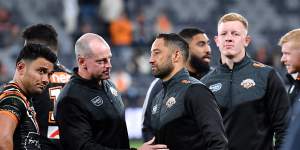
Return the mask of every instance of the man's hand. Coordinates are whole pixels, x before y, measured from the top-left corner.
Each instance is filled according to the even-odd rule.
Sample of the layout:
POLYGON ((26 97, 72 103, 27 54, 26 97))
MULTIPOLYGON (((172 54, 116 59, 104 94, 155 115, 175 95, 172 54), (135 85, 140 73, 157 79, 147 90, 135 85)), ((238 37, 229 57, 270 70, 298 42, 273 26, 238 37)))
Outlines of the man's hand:
POLYGON ((161 144, 157 144, 153 145, 155 138, 154 136, 150 141, 146 142, 140 147, 139 146, 138 150, 169 150, 167 147, 167 145, 161 144))

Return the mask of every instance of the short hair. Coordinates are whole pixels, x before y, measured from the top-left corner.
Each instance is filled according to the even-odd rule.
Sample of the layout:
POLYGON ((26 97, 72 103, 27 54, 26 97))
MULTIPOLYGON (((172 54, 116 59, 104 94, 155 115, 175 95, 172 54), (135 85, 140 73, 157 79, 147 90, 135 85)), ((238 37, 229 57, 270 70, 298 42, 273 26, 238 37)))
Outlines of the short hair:
POLYGON ((183 29, 179 32, 179 34, 180 36, 187 41, 189 41, 193 38, 192 37, 198 34, 205 34, 204 30, 203 30, 196 28, 185 28, 183 29))
POLYGON ((246 29, 247 31, 248 29, 248 23, 247 19, 240 14, 236 13, 230 13, 226 14, 219 19, 218 24, 219 25, 222 23, 230 21, 238 21, 242 23, 246 29))
POLYGON ((26 44, 22 49, 19 54, 16 61, 16 65, 22 60, 27 60, 31 61, 35 60, 39 58, 44 58, 54 64, 57 60, 57 56, 47 47, 43 45, 39 44, 26 44))
POLYGON ((164 34, 166 33, 162 33, 157 35, 156 39, 164 39, 165 43, 165 46, 167 46, 171 48, 171 49, 175 47, 180 49, 185 60, 187 60, 187 59, 189 55, 189 47, 187 42, 181 37, 177 34, 176 33, 164 34))
POLYGON ((89 56, 92 55, 91 48, 87 39, 80 38, 76 41, 75 46, 75 54, 77 59, 79 55, 87 57, 91 57, 89 56))
POLYGON ((25 29, 22 34, 22 36, 27 44, 28 43, 42 44, 47 46, 50 47, 51 50, 56 51, 58 50, 58 44, 57 33, 53 26, 48 24, 36 24, 31 26, 30 26, 25 29))
POLYGON ((290 31, 280 38, 279 42, 278 43, 279 46, 281 46, 285 43, 291 41, 297 41, 298 44, 300 41, 300 28, 297 29, 295 29, 290 31))

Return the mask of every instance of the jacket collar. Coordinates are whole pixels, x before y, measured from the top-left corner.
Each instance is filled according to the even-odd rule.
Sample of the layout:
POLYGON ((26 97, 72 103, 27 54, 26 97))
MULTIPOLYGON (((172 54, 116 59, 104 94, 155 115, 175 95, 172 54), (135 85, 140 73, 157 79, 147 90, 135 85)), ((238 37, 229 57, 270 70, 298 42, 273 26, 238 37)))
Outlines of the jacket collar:
POLYGON ((189 73, 187 69, 185 68, 182 69, 175 74, 172 78, 167 81, 164 81, 163 83, 164 87, 171 86, 175 84, 179 81, 183 79, 184 78, 185 78, 189 77, 189 73))
POLYGON ((78 69, 76 66, 73 70, 73 74, 71 78, 71 80, 82 85, 83 85, 96 89, 102 89, 102 86, 100 85, 103 85, 99 83, 101 82, 102 84, 102 80, 98 81, 94 79, 89 79, 91 80, 85 79, 83 78, 78 75, 78 69))
POLYGON ((222 64, 219 66, 222 71, 236 71, 242 69, 242 68, 250 63, 251 63, 251 58, 249 56, 245 55, 245 56, 240 62, 234 63, 233 68, 234 69, 230 69, 227 65, 228 64, 222 64))
POLYGON ((300 85, 300 73, 297 73, 297 76, 293 77, 291 74, 287 74, 286 76, 288 80, 291 84, 296 84, 300 85))

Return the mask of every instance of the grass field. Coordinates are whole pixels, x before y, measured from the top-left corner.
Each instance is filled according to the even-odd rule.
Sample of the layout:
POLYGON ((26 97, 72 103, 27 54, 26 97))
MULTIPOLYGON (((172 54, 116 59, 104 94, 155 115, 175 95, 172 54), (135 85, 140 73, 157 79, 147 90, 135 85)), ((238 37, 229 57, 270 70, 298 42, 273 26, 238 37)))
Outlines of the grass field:
POLYGON ((143 140, 141 139, 134 139, 130 140, 130 147, 133 148, 137 148, 143 144, 143 140))

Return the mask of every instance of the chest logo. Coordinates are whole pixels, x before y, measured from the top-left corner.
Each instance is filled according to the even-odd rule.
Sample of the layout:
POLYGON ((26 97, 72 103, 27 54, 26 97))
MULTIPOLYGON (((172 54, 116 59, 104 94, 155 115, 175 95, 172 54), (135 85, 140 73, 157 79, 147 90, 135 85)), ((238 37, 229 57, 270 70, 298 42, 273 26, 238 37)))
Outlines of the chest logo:
POLYGON ((103 99, 99 96, 97 96, 92 99, 91 100, 92 103, 96 106, 101 106, 103 103, 103 99))
POLYGON ((209 88, 212 92, 216 92, 220 90, 222 88, 222 84, 220 83, 215 83, 217 84, 210 85, 209 88))
POLYGON ((242 81, 241 84, 242 87, 248 89, 255 86, 255 83, 253 79, 246 79, 242 81))
POLYGON ((158 108, 157 104, 153 106, 152 110, 152 114, 156 114, 158 108))
POLYGON ((169 108, 173 106, 176 102, 176 101, 174 97, 170 97, 167 101, 166 104, 167 108, 169 108))
POLYGON ((118 93, 116 89, 112 87, 110 87, 110 88, 111 93, 115 96, 118 96, 118 93))

